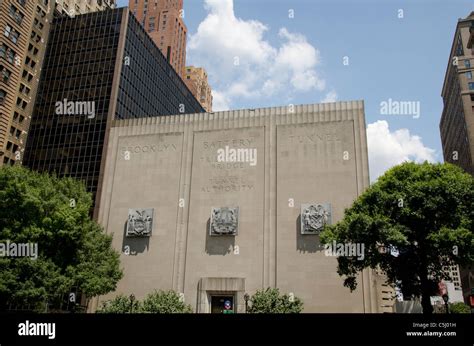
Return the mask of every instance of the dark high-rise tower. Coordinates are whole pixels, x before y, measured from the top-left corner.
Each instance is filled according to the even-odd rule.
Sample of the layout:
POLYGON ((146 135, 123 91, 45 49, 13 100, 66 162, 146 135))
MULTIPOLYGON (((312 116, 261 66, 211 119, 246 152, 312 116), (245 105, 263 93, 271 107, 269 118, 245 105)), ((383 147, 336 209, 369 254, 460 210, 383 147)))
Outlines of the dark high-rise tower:
POLYGON ((58 18, 53 22, 29 134, 24 161, 25 165, 35 170, 52 172, 84 180, 89 191, 96 195, 101 185, 101 172, 105 163, 104 148, 107 144, 108 130, 114 120, 185 113, 203 112, 203 109, 136 19, 129 12, 127 7, 76 16, 75 18, 58 18))

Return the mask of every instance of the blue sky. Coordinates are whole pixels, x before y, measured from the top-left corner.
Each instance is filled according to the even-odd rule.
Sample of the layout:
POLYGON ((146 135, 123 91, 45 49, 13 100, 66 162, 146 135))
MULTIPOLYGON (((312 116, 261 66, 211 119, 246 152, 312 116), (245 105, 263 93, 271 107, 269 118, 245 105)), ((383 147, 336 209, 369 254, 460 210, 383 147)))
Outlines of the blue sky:
MULTIPOLYGON (((185 0, 185 22, 188 28, 188 44, 187 63, 205 67, 208 72, 213 90, 215 110, 264 107, 338 100, 364 99, 368 132, 371 178, 375 178, 390 166, 407 159, 418 161, 426 160, 443 161, 438 124, 442 110, 441 89, 457 19, 466 17, 474 8, 473 0, 359 0, 185 0), (382 115, 380 103, 387 100, 420 102, 420 118, 409 115, 382 115), (344 57, 348 57, 348 65, 343 65, 344 57)), ((127 5, 128 1, 118 0, 119 6, 127 5)))

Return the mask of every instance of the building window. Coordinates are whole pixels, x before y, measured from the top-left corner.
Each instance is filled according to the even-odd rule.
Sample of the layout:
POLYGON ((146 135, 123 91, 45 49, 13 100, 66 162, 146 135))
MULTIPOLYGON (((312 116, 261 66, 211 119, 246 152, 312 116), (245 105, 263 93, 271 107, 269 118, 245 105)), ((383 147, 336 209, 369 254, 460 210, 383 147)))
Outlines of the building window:
POLYGON ((21 25, 24 15, 14 6, 12 4, 10 7, 10 12, 9 12, 11 17, 15 20, 18 25, 21 25))
POLYGON ((149 20, 149 31, 151 32, 155 30, 155 17, 150 17, 149 20))
POLYGON ((470 60, 466 59, 468 60, 464 60, 464 64, 466 68, 470 68, 471 67, 470 62, 470 60))
POLYGON ((472 73, 473 72, 469 71, 467 72, 466 73, 466 78, 470 80, 472 79, 472 73))
POLYGON ((22 83, 20 85, 19 91, 20 89, 20 92, 26 95, 29 95, 30 91, 30 90, 27 86, 22 83))
POLYGON ((15 52, 6 45, 4 44, 3 43, 0 47, 0 57, 5 59, 12 64, 14 63, 15 56, 15 52))
POLYGON ((6 25, 4 33, 5 36, 8 37, 10 36, 12 29, 12 27, 8 25, 6 25))
POLYGON ((0 77, 3 83, 8 83, 11 75, 11 73, 7 68, 2 65, 0 65, 0 77))
POLYGON ((10 38, 11 41, 16 44, 20 35, 20 33, 7 24, 5 28, 4 35, 9 38, 10 38))
POLYGON ((0 105, 3 105, 5 101, 6 96, 6 92, 5 91, 0 89, 0 105))
POLYGON ((462 56, 464 55, 463 51, 463 47, 461 35, 459 34, 457 39, 456 54, 458 56, 462 56))
POLYGON ((473 82, 469 82, 471 83, 468 83, 469 89, 470 90, 474 90, 474 83, 473 82))

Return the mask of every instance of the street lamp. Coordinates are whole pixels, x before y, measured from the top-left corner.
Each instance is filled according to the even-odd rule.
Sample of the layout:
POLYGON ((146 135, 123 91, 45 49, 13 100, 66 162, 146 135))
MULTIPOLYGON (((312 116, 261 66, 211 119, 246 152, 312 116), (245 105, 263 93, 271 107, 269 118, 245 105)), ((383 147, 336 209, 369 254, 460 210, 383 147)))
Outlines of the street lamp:
POLYGON ((250 298, 249 294, 247 293, 244 294, 245 306, 245 313, 249 312, 248 311, 248 302, 250 298))
POLYGON ((129 298, 130 298, 130 313, 133 313, 133 305, 135 298, 134 294, 132 293, 129 298))
POLYGON ((445 313, 448 314, 449 314, 449 309, 448 304, 449 298, 448 294, 443 294, 443 296, 442 297, 445 304, 445 313))

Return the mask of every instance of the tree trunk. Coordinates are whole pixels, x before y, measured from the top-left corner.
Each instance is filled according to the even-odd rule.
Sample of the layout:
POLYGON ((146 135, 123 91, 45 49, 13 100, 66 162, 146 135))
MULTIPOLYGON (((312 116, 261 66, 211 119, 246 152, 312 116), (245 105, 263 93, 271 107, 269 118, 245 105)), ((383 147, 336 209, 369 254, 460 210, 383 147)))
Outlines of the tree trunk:
POLYGON ((433 312, 433 307, 431 304, 430 298, 430 294, 423 293, 422 296, 421 303, 423 311, 423 314, 432 314, 433 312))
POLYGON ((421 261, 420 273, 421 293, 421 303, 423 311, 423 314, 432 314, 433 312, 433 307, 431 303, 430 297, 432 292, 431 293, 432 288, 431 283, 428 278, 427 268, 425 264, 426 263, 425 261, 421 261))

